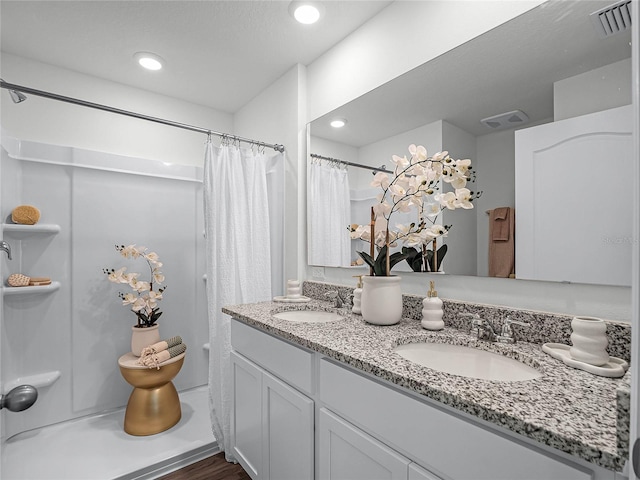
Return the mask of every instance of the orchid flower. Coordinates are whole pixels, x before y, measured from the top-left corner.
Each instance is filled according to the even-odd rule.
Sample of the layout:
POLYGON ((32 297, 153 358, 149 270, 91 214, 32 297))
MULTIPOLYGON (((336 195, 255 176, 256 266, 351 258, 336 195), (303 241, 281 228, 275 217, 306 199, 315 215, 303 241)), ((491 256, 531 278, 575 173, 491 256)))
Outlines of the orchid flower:
POLYGON ((143 258, 147 263, 150 273, 150 281, 139 280, 140 273, 126 273, 126 268, 108 269, 103 270, 110 282, 128 285, 134 291, 125 294, 119 293, 123 306, 131 305, 131 309, 136 315, 138 319, 138 327, 145 326, 153 326, 162 313, 158 308, 158 303, 163 297, 166 286, 161 286, 165 279, 160 269, 162 265, 156 252, 147 252, 147 247, 139 246, 133 245, 116 245, 116 249, 124 258, 135 259, 143 258))
MULTIPOLYGON (((384 172, 378 172, 371 183, 372 187, 380 187, 383 191, 377 196, 378 201, 373 208, 375 219, 375 238, 371 239, 369 224, 351 229, 351 236, 375 243, 379 247, 386 246, 385 255, 389 256, 389 248, 393 242, 400 240, 411 247, 429 243, 438 237, 446 235, 450 227, 435 224, 436 219, 444 209, 453 210, 459 208, 468 209, 473 208, 472 200, 478 197, 465 186, 471 177, 471 159, 454 160, 447 151, 440 151, 429 157, 424 146, 412 144, 407 148, 411 157, 392 155, 395 166, 394 172, 395 176, 391 177, 384 172), (409 212, 415 205, 420 213, 419 222, 408 225, 397 225, 395 231, 387 230, 392 216, 396 211, 409 212), (455 191, 443 192, 440 187, 449 184, 455 191), (426 227, 425 222, 431 223, 431 227, 426 227)), ((380 268, 374 269, 374 263, 379 267, 380 258, 375 260, 363 252, 358 252, 379 276, 380 268)))
POLYGON ((473 206, 471 202, 472 198, 472 194, 470 190, 466 188, 460 188, 462 189, 457 189, 455 193, 456 197, 454 204, 458 207, 465 209, 473 209, 473 206))

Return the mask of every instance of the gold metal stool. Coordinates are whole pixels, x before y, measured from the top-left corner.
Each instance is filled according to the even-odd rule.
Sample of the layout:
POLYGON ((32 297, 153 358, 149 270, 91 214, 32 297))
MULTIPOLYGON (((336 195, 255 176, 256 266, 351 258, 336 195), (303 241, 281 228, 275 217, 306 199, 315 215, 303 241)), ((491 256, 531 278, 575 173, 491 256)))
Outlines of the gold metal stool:
POLYGON ((131 353, 127 353, 119 358, 118 362, 122 376, 134 389, 131 394, 126 409, 124 423, 124 431, 130 435, 141 436, 153 435, 169 429, 179 422, 181 418, 181 408, 178 394, 172 382, 182 367, 186 353, 181 354, 163 363, 159 369, 136 364, 138 358, 131 353))

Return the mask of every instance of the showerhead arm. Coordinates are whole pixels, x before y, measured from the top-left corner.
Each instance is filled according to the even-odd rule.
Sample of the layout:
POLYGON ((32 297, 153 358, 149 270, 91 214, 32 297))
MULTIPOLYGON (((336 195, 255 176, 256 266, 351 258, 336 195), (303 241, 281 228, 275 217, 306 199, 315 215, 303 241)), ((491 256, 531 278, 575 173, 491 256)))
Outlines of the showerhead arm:
POLYGON ((4 80, 0 79, 1 84, 2 82, 2 87, 7 89, 13 102, 17 104, 22 102, 26 100, 28 98, 23 93, 14 89, 8 88, 5 84, 4 80))

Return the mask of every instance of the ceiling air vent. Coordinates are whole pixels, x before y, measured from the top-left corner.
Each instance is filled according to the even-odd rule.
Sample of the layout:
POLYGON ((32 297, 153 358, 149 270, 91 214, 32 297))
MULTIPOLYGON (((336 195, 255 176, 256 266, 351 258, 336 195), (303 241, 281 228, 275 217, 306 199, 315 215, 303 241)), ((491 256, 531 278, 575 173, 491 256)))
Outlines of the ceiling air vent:
POLYGON ((495 130, 499 129, 512 128, 525 124, 529 119, 525 113, 519 110, 509 112, 485 118, 480 121, 482 123, 490 128, 495 130))
POLYGON ((624 0, 597 11, 590 14, 590 17, 594 26, 602 38, 608 37, 615 34, 622 32, 631 28, 631 0, 624 0))

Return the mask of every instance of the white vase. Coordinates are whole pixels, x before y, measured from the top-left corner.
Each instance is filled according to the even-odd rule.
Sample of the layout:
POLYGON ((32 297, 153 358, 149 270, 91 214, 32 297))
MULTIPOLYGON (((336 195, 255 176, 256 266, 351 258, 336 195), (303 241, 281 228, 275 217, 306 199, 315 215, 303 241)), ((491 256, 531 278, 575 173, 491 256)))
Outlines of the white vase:
POLYGON ((599 366, 606 364, 609 360, 609 356, 606 350, 608 344, 608 340, 606 336, 606 323, 601 319, 593 317, 579 317, 575 316, 571 323, 572 329, 571 340, 573 345, 569 351, 571 357, 575 360, 592 365, 599 366))
POLYGON ((137 326, 132 326, 131 348, 131 352, 136 356, 140 356, 143 348, 144 348, 160 341, 159 326, 156 324, 155 326, 138 328, 137 326))
POLYGON ((363 284, 361 300, 361 313, 364 320, 369 323, 377 325, 392 325, 398 323, 402 316, 403 303, 400 285, 401 277, 397 276, 362 276, 363 284))

